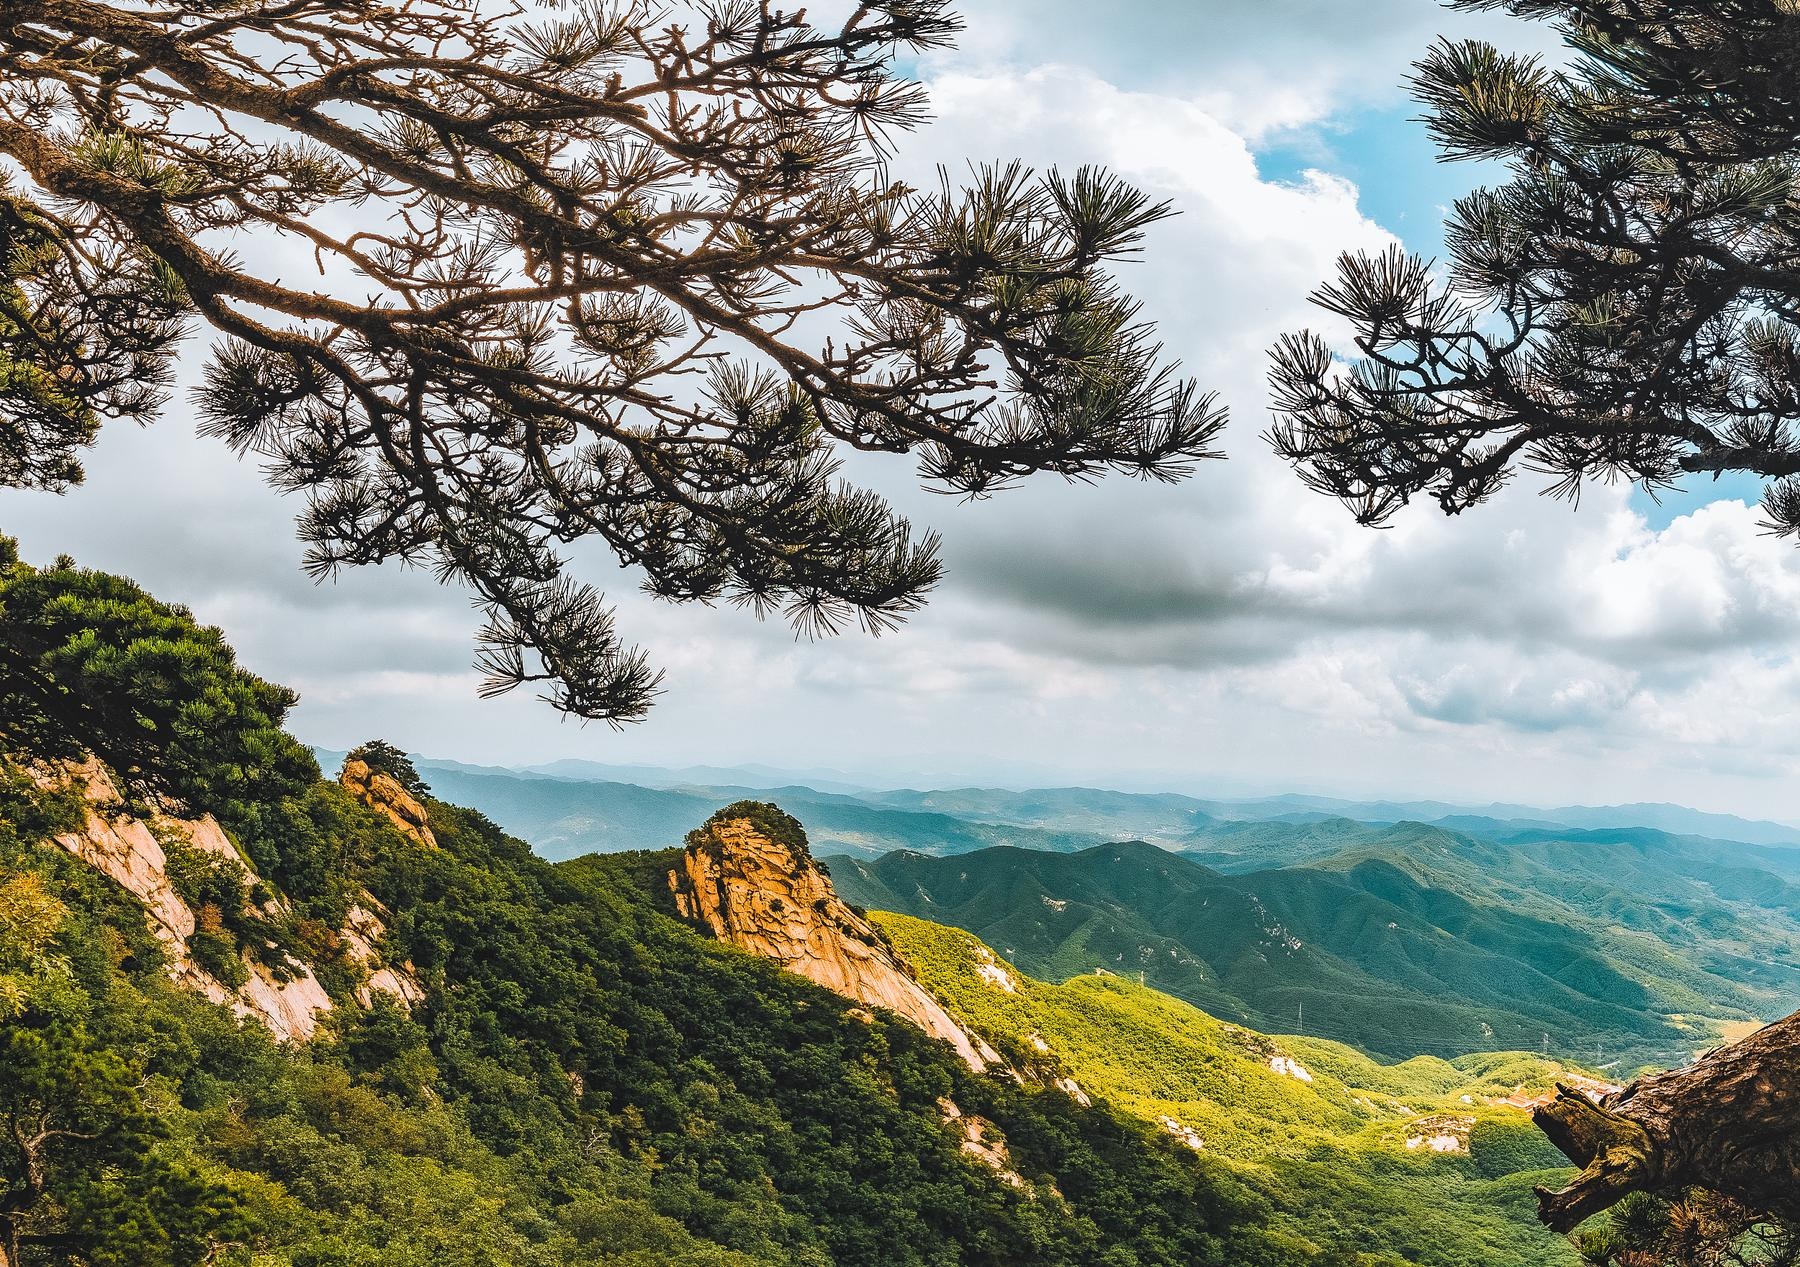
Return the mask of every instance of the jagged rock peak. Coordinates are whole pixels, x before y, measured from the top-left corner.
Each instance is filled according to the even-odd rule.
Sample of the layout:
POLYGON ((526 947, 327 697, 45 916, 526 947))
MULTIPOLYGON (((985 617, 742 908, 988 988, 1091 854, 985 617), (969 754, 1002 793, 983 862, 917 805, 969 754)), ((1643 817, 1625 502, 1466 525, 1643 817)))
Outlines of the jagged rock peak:
POLYGON ((339 777, 341 785, 359 802, 383 814, 405 835, 428 848, 437 848, 426 809, 400 782, 388 774, 374 769, 362 759, 352 758, 345 761, 339 777))
POLYGON ((774 805, 745 801, 723 808, 689 836, 680 866, 669 873, 668 880, 681 916, 709 930, 718 939, 768 959, 850 999, 891 1010, 952 1044, 970 1067, 979 1072, 1001 1062, 990 1046, 958 1025, 918 981, 913 969, 871 924, 836 896, 826 872, 811 856, 802 825, 774 805))

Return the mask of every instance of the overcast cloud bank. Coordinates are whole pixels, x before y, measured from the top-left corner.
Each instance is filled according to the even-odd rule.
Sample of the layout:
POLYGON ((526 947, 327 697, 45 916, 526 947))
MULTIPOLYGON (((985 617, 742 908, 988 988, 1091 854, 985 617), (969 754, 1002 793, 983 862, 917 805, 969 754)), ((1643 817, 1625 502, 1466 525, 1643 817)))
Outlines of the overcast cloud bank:
POLYGON ((1125 274, 1174 355, 1233 408, 1228 455, 1182 486, 1028 484, 982 505, 961 505, 917 490, 906 463, 859 458, 852 469, 946 535, 950 578, 930 609, 896 635, 805 644, 740 612, 672 609, 633 593, 634 578, 591 566, 621 606, 621 627, 669 670, 668 693, 648 723, 621 733, 562 725, 529 699, 479 703, 468 663, 475 618, 464 595, 392 567, 316 588, 299 575, 292 512, 218 445, 197 441, 183 406, 149 433, 112 428, 90 460, 90 485, 63 499, 4 494, 0 522, 38 559, 66 549, 88 564, 124 571, 224 628, 252 667, 303 691, 295 725, 306 739, 340 749, 373 734, 434 754, 509 765, 577 755, 606 761, 824 763, 969 783, 1027 769, 1048 780, 1208 790, 1292 789, 1529 802, 1675 800, 1713 809, 1791 818, 1799 763, 1800 552, 1758 533, 1754 508, 1732 500, 1701 505, 1655 532, 1618 488, 1589 489, 1578 513, 1522 485, 1457 521, 1418 507, 1385 533, 1357 529, 1341 507, 1309 494, 1263 447, 1265 350, 1278 332, 1315 321, 1304 299, 1341 250, 1379 248, 1392 238, 1359 211, 1357 188, 1324 170, 1281 184, 1260 175, 1252 147, 1272 131, 1311 126, 1388 93, 1445 18, 1429 3, 1384 2, 1348 21, 1288 22, 1290 5, 1227 5, 1203 29, 1162 5, 1123 6, 1105 23, 1071 0, 998 0, 984 8, 964 54, 927 65, 939 121, 904 147, 902 171, 1019 155, 1037 164, 1103 162, 1180 207, 1125 274))

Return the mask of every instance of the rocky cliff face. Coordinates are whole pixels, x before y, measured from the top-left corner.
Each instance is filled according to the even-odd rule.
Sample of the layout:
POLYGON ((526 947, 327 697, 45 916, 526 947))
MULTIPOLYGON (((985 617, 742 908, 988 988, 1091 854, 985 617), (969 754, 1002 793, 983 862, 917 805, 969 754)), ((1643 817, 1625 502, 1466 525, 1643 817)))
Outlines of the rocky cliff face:
MULTIPOLYGON (((197 850, 248 866, 212 815, 186 818, 163 812, 142 816, 122 811, 118 791, 103 766, 92 762, 55 771, 46 777, 83 787, 88 801, 85 821, 79 830, 58 837, 54 841, 134 894, 143 905, 150 929, 165 948, 171 979, 244 1017, 259 1021, 281 1040, 309 1039, 334 1005, 309 966, 295 962, 291 979, 278 981, 266 966, 245 956, 248 978, 242 986, 231 988, 200 966, 188 951, 188 940, 198 927, 198 917, 171 884, 163 841, 176 837, 197 850)), ((374 946, 384 930, 377 914, 357 906, 341 936, 348 956, 369 974, 361 992, 367 1004, 379 990, 409 1005, 422 997, 422 990, 405 968, 383 965, 374 946)))
POLYGON ((894 1011, 935 1036, 949 1041, 976 1072, 1001 1063, 998 1056, 982 1039, 965 1031, 919 983, 911 967, 870 924, 836 896, 828 878, 811 856, 799 824, 772 806, 746 802, 723 809, 690 837, 680 866, 667 876, 680 914, 724 941, 763 957, 848 998, 894 1011))
POLYGON ((437 848, 425 808, 405 787, 390 775, 374 770, 363 760, 352 759, 345 762, 339 776, 341 784, 361 803, 383 814, 405 835, 427 848, 437 848))

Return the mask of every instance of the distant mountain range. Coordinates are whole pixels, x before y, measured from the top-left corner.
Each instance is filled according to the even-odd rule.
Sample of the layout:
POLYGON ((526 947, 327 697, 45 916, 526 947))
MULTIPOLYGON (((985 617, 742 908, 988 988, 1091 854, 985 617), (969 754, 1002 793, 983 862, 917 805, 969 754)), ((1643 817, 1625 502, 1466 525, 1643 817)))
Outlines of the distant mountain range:
MULTIPOLYGON (((1214 800, 1171 792, 1114 792, 1100 788, 884 788, 837 770, 785 770, 767 765, 620 766, 571 758, 518 769, 415 756, 420 771, 449 783, 453 776, 623 786, 696 798, 671 802, 670 824, 689 824, 692 804, 722 805, 746 794, 765 794, 830 804, 860 803, 878 810, 939 815, 970 824, 1039 829, 1067 839, 1071 849, 1108 840, 1135 839, 1182 843, 1214 822, 1319 822, 1338 818, 1368 824, 1423 822, 1480 836, 1559 828, 1647 828, 1668 833, 1800 848, 1800 826, 1688 808, 1679 804, 1569 804, 1556 809, 1528 804, 1457 804, 1450 801, 1347 801, 1323 795, 1289 794, 1214 800)), ((655 819, 639 796, 634 828, 590 834, 578 805, 598 806, 617 793, 598 792, 587 799, 572 793, 556 797, 573 815, 554 829, 555 841, 540 840, 495 812, 496 821, 543 848, 578 853, 592 849, 649 848, 680 838, 638 839, 655 819)), ((943 830, 943 822, 866 822, 868 851, 905 847, 936 853, 1027 840, 943 830)), ((848 823, 838 844, 852 852, 865 848, 860 829, 848 823)), ((334 771, 344 753, 315 748, 323 766, 334 771)))
MULTIPOLYGON (((834 884, 847 901, 966 928, 1031 974, 1058 981, 1101 970, 1138 978, 1217 1015, 1264 1031, 1317 1034, 1391 1057, 1542 1047, 1599 1064, 1676 1063, 1717 1040, 1722 1022, 1775 1018, 1800 1005, 1800 853, 1668 836, 1640 828, 1562 837, 1532 832, 1500 843, 1418 824, 1373 828, 1340 819, 1326 831, 1313 824, 1258 824, 1256 867, 1243 852, 1180 854, 1138 841, 1061 855, 1002 848, 948 858, 898 851, 874 860, 830 858, 834 884), (1268 867, 1266 857, 1313 854, 1298 864, 1268 867), (1281 832, 1292 833, 1295 849, 1279 848, 1281 832), (1247 868, 1231 874, 1201 859, 1247 868)), ((1238 846, 1247 832, 1219 833, 1238 846)))
MULTIPOLYGON (((1129 838, 1185 846, 1199 842, 1221 823, 1316 823, 1343 820, 1376 826, 1412 820, 1488 838, 1533 830, 1638 828, 1761 845, 1800 846, 1800 826, 1659 804, 1548 808, 1498 803, 1476 807, 1436 801, 1355 801, 1300 794, 1244 799, 1205 799, 1173 793, 1136 793, 1077 787, 1024 790, 969 788, 925 790, 862 787, 850 775, 830 770, 795 771, 760 765, 668 767, 567 760, 514 769, 415 756, 419 768, 447 797, 469 780, 469 801, 552 857, 644 846, 646 831, 660 844, 674 844, 701 816, 745 795, 822 807, 818 841, 834 850, 874 855, 896 847, 947 854, 999 844, 1072 849, 1129 838)), ((335 771, 344 753, 315 748, 325 768, 335 771)))
POLYGON ((1569 806, 1547 808, 1501 803, 1470 807, 1435 801, 1351 801, 1304 795, 1285 795, 1251 800, 1203 802, 1218 817, 1246 819, 1316 814, 1372 822, 1420 821, 1465 829, 1473 823, 1509 824, 1515 829, 1555 827, 1588 828, 1634 827, 1762 844, 1800 845, 1800 826, 1703 811, 1666 803, 1638 803, 1608 806, 1569 806))
MULTIPOLYGON (((727 786, 764 789, 802 785, 820 791, 855 794, 871 788, 845 772, 826 769, 782 769, 753 763, 728 767, 701 765, 674 768, 639 764, 609 764, 580 759, 565 759, 516 769, 512 772, 586 781, 621 782, 656 788, 673 788, 703 786, 727 786)), ((434 765, 452 765, 458 763, 433 761, 434 765)))
POLYGON ((528 841, 539 854, 556 861, 588 853, 673 846, 714 811, 741 799, 771 800, 802 819, 821 851, 876 856, 893 849, 913 849, 940 854, 958 854, 1003 844, 1042 850, 1069 851, 1105 842, 1106 834, 982 822, 941 813, 902 810, 804 786, 761 787, 735 786, 656 788, 620 782, 583 780, 420 761, 419 770, 440 798, 480 809, 506 830, 528 841))
MULTIPOLYGON (((1731 1025, 1776 1017, 1800 1002, 1800 829, 1660 804, 1598 808, 1337 800, 1300 794, 1235 801, 1090 789, 869 789, 826 777, 811 785, 768 767, 627 767, 568 761, 518 771, 417 757, 418 769, 440 798, 475 807, 549 859, 673 846, 717 809, 743 798, 774 801, 801 820, 850 901, 967 928, 1034 975, 1057 982, 1098 968, 1135 975, 1220 1017, 1268 1032, 1308 1032, 1392 1057, 1543 1047, 1593 1064, 1680 1061, 1731 1025)), ((319 752, 329 770, 343 754, 319 752)))

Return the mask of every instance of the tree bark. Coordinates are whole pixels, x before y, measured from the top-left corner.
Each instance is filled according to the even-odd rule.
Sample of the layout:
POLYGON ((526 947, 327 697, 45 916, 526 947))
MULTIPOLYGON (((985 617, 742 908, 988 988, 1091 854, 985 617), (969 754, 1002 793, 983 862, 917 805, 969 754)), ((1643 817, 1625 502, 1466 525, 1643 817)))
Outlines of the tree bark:
POLYGON ((1557 1231, 1566 1231, 1636 1191, 1671 1192, 1691 1185, 1710 1189, 1778 1218, 1800 1221, 1800 1012, 1731 1045, 1713 1050, 1686 1068, 1647 1075, 1596 1102, 1559 1084, 1556 1101, 1534 1110, 1534 1120, 1563 1153, 1584 1170, 1559 1191, 1537 1188, 1540 1218, 1557 1231))

